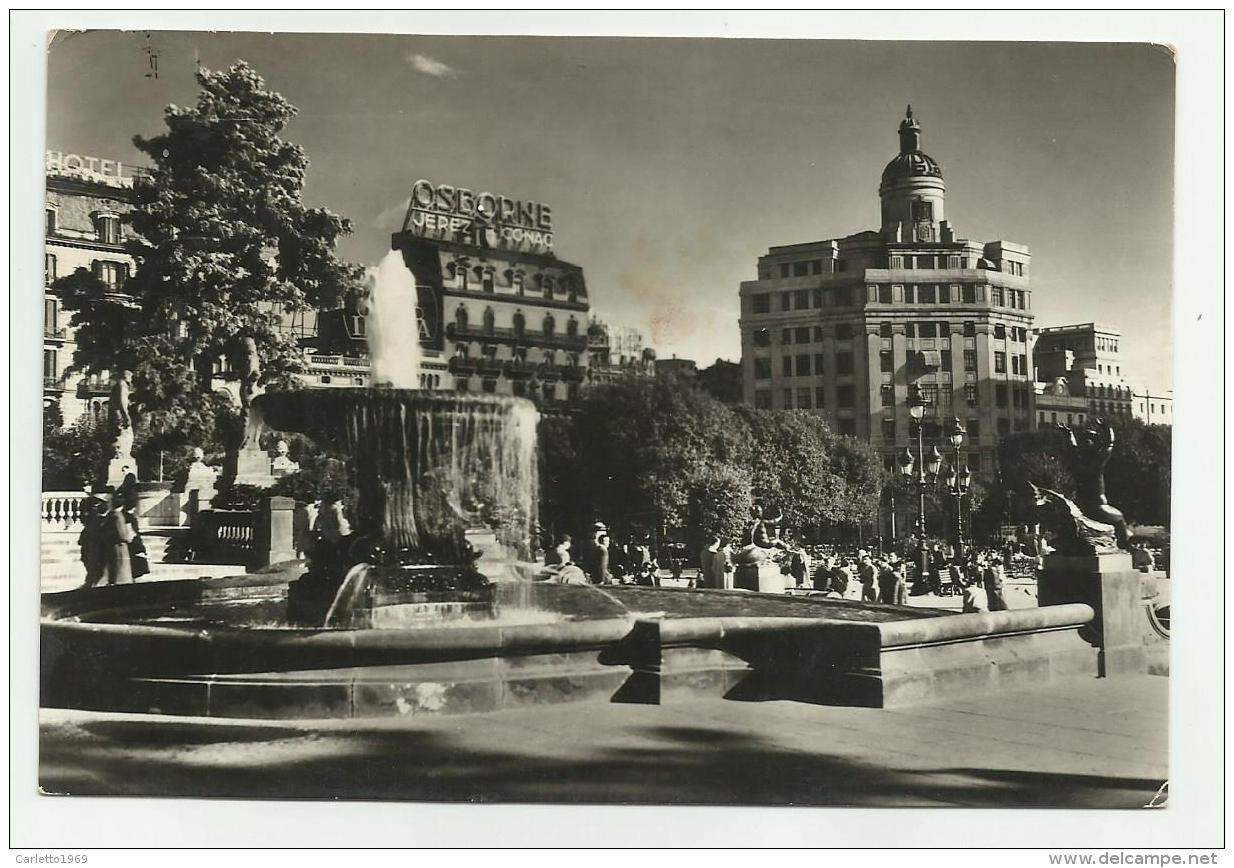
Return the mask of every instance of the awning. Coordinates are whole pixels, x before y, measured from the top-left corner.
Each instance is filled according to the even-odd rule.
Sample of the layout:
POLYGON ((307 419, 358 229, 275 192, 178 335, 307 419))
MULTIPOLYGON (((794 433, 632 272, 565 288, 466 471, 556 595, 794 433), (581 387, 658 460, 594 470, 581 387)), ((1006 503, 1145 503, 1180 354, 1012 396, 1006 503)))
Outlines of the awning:
POLYGON ((941 367, 942 361, 940 351, 932 350, 920 350, 921 364, 922 369, 936 369, 941 367))

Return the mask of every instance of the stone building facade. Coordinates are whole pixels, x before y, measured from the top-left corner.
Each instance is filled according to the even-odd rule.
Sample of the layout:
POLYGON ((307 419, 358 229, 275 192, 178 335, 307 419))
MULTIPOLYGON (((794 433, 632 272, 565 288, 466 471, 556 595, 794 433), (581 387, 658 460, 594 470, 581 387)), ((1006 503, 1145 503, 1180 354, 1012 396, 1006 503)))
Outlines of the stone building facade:
POLYGON ((879 184, 881 228, 839 238, 770 248, 757 262, 757 278, 740 286, 743 400, 765 409, 799 409, 821 414, 835 431, 865 439, 880 451, 888 468, 910 443, 917 449, 909 412, 909 398, 917 389, 928 404, 922 428, 927 451, 934 444, 948 455, 947 427, 954 416, 968 429, 966 462, 973 471, 991 470, 998 436, 1032 427, 1033 381, 1029 335, 1033 324, 1030 255, 1027 246, 1004 241, 976 242, 959 237, 945 216, 945 186, 941 166, 921 150, 921 128, 909 109, 899 127, 899 153, 886 165, 879 184))
POLYGON ((111 384, 107 375, 67 375, 76 348, 74 334, 58 293, 50 285, 56 280, 84 267, 119 293, 133 270, 133 259, 124 251, 126 228, 121 218, 132 208, 132 179, 141 172, 112 160, 48 150, 46 157, 43 386, 44 408, 57 403, 65 424, 71 424, 87 413, 103 419, 111 384))

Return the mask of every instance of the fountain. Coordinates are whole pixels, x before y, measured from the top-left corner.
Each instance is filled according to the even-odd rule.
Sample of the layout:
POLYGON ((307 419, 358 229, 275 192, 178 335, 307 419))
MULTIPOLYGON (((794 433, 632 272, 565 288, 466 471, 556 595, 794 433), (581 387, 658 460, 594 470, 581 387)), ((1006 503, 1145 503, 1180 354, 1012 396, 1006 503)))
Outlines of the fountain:
POLYGON ((467 535, 485 529, 508 555, 528 559, 535 511, 536 471, 535 434, 538 414, 532 402, 515 397, 459 395, 418 391, 420 350, 414 279, 395 250, 371 273, 361 311, 365 313, 373 387, 268 393, 254 398, 250 410, 248 440, 256 443, 265 427, 305 434, 319 443, 336 445, 349 459, 355 475, 357 532, 313 558, 310 570, 289 588, 288 620, 305 626, 348 627, 396 626, 439 619, 495 613, 492 584, 474 565, 480 554, 467 535))

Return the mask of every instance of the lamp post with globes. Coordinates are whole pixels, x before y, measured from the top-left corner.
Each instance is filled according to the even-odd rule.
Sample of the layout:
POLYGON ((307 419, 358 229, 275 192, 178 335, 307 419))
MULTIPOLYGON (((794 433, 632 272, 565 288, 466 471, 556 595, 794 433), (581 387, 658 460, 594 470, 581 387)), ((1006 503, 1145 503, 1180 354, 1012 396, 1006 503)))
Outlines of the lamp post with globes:
POLYGON ((926 456, 923 443, 922 422, 927 404, 921 396, 919 388, 915 386, 908 403, 910 414, 916 427, 917 457, 913 455, 911 448, 907 446, 899 461, 900 470, 906 482, 916 487, 919 505, 917 525, 919 581, 924 581, 929 568, 926 544, 925 495, 927 486, 933 485, 936 481, 942 458, 936 446, 932 447, 930 455, 926 456))
POLYGON ((966 432, 959 419, 954 418, 949 437, 953 450, 950 467, 943 481, 945 489, 954 502, 954 522, 955 532, 954 539, 955 557, 961 561, 964 557, 964 544, 962 514, 962 502, 969 489, 971 481, 971 473, 966 464, 961 470, 961 450, 966 432))

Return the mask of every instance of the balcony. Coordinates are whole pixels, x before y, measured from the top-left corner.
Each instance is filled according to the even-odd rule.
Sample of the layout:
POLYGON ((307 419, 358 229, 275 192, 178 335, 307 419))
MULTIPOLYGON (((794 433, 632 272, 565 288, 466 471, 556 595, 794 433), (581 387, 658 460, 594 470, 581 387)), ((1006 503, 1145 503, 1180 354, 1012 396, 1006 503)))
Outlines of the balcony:
POLYGON ((66 386, 63 378, 59 377, 52 377, 44 376, 43 381, 43 387, 45 392, 49 391, 62 392, 66 391, 66 386))
POLYGON ((44 339, 54 341, 64 341, 67 336, 67 327, 62 327, 58 328, 46 325, 44 327, 44 339))
POLYGON ((487 330, 481 326, 471 325, 461 326, 457 323, 451 323, 446 325, 446 336, 452 340, 461 340, 550 347, 581 351, 586 348, 587 338, 585 334, 571 335, 560 333, 547 334, 528 330, 517 332, 514 328, 496 327, 487 330))
POLYGON ((85 399, 92 397, 109 395, 111 390, 111 383, 101 377, 95 376, 81 378, 77 385, 76 391, 79 398, 85 399))

